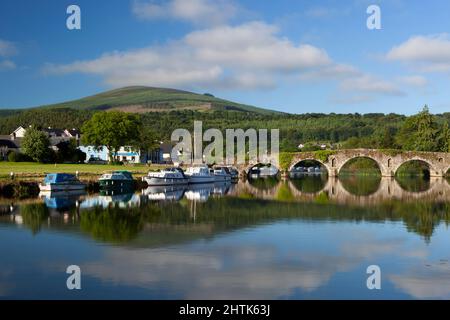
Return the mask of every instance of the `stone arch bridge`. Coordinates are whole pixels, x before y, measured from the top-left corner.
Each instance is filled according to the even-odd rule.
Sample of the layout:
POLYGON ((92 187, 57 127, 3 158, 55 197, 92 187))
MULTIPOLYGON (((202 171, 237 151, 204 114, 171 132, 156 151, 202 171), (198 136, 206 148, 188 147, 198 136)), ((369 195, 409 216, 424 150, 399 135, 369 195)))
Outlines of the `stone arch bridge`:
MULTIPOLYGON (((378 165, 383 177, 393 177, 400 166, 410 161, 422 161, 428 165, 430 172, 430 176, 435 177, 440 177, 445 176, 450 169, 450 153, 436 152, 401 151, 391 150, 363 149, 346 149, 344 150, 328 150, 312 152, 305 152, 291 153, 288 165, 281 170, 286 171, 290 171, 302 161, 313 160, 322 164, 327 169, 329 177, 338 176, 343 166, 349 161, 356 158, 369 158, 374 160, 378 165)), ((253 163, 240 167, 246 172, 259 163, 253 163)))

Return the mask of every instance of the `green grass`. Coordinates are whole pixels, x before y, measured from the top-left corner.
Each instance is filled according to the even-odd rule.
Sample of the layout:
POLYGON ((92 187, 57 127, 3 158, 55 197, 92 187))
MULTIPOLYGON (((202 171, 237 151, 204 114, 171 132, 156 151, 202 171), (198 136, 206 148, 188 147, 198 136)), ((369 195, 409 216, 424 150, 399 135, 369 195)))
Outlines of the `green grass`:
POLYGON ((40 106, 43 108, 64 108, 97 110, 106 110, 112 108, 138 105, 149 111, 156 110, 174 110, 188 107, 192 108, 204 104, 211 104, 211 110, 231 110, 256 112, 266 114, 273 114, 277 112, 256 107, 237 103, 221 99, 208 95, 173 89, 138 86, 132 86, 113 90, 76 100, 50 105, 40 106))
POLYGON ((150 170, 155 171, 165 166, 163 165, 153 165, 149 166, 145 165, 128 165, 124 166, 116 165, 105 165, 83 164, 44 164, 28 162, 0 162, 0 179, 9 179, 10 172, 14 172, 15 176, 19 178, 31 178, 42 177, 48 173, 76 173, 77 170, 81 176, 90 176, 99 175, 109 171, 120 170, 127 170, 137 175, 144 175, 150 170))

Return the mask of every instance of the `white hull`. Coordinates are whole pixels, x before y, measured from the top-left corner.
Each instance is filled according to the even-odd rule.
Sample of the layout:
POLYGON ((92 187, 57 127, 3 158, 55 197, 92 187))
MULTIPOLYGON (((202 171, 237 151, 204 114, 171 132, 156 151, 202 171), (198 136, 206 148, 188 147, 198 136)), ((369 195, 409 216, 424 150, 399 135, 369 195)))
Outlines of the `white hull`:
POLYGON ((217 182, 230 182, 231 180, 231 176, 215 175, 214 177, 214 181, 217 182))
POLYGON ((145 181, 148 185, 149 186, 161 186, 180 185, 184 185, 188 184, 188 179, 178 178, 173 178, 153 177, 143 177, 143 181, 145 181))
POLYGON ((41 184, 39 185, 40 191, 70 191, 85 190, 86 186, 83 184, 47 184, 45 185, 41 184))
POLYGON ((189 182, 189 184, 204 184, 213 183, 216 181, 214 177, 215 176, 188 176, 189 182))

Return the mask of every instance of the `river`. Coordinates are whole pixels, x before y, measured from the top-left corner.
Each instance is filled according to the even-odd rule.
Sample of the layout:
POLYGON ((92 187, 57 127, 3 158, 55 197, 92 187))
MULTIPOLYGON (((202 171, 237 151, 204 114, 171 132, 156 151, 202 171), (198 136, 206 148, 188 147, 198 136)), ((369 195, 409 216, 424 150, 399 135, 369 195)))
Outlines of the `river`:
POLYGON ((39 198, 22 200, 0 199, 0 299, 318 299, 450 299, 450 182, 442 178, 429 180, 417 177, 399 180, 373 177, 350 177, 332 180, 322 176, 302 177, 283 180, 253 180, 231 185, 212 185, 183 188, 150 188, 134 193, 57 196, 44 194, 39 198), (66 267, 77 264, 81 271, 81 290, 68 290, 66 267), (369 290, 367 286, 367 268, 372 265, 380 266, 381 289, 369 290))

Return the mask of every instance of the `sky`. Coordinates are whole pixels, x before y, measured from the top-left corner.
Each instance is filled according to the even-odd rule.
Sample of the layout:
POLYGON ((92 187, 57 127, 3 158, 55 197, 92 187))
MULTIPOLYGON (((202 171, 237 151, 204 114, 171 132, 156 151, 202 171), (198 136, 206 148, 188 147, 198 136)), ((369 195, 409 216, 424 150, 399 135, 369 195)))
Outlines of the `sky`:
POLYGON ((202 93, 210 93, 229 100, 291 113, 388 113, 415 114, 427 103, 432 113, 450 112, 450 2, 446 0, 413 1, 409 0, 239 0, 57 0, 1 0, 0 5, 0 109, 30 107, 76 99, 111 89, 134 85, 177 88, 202 93), (81 9, 81 30, 68 30, 66 23, 68 6, 75 4, 81 9), (367 28, 368 8, 371 4, 380 7, 381 29, 367 28))

